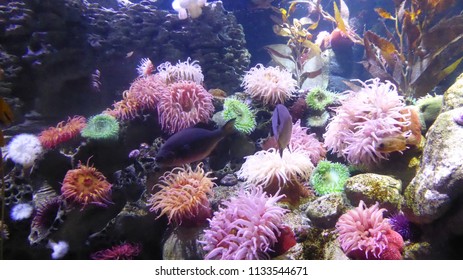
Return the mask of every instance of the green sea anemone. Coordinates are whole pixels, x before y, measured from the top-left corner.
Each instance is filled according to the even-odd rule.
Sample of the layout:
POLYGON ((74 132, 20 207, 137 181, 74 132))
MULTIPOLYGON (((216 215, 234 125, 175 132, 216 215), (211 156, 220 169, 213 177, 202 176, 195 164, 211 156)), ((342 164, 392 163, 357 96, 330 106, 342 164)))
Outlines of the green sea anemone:
POLYGON ((98 140, 113 140, 118 138, 119 128, 119 124, 117 120, 112 116, 105 114, 101 114, 93 116, 89 119, 87 124, 81 132, 82 137, 98 140))
POLYGON ((245 134, 249 134, 256 128, 256 123, 255 116, 253 112, 246 104, 239 100, 235 98, 226 98, 224 101, 224 109, 222 112, 223 119, 226 121, 235 118, 235 128, 239 131, 245 134))
POLYGON ((323 127, 327 124, 330 117, 329 113, 326 111, 322 111, 324 112, 320 115, 312 115, 307 118, 307 125, 310 127, 323 127))
POLYGON ((345 184, 347 181, 350 175, 348 167, 346 165, 339 163, 335 163, 328 161, 320 161, 316 167, 313 171, 311 175, 310 182, 315 191, 319 195, 323 195, 333 193, 341 193, 344 189, 345 184))
POLYGON ((309 108, 316 110, 321 111, 325 110, 326 107, 331 104, 336 100, 336 96, 335 93, 320 87, 315 87, 308 92, 306 98, 306 102, 309 108))

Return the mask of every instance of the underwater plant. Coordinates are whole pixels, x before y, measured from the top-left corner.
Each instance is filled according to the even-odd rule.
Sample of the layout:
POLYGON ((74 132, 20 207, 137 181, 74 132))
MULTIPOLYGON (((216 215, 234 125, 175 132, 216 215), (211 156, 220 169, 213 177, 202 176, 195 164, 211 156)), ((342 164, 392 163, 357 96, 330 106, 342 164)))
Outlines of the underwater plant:
POLYGON ((392 229, 387 219, 383 219, 383 213, 386 209, 379 209, 379 202, 367 208, 364 202, 360 201, 359 206, 351 210, 341 216, 336 223, 336 230, 339 235, 338 238, 342 249, 348 257, 356 259, 369 259, 392 260, 402 259, 401 251, 402 252, 404 245, 402 237, 392 229))
POLYGON ((119 134, 119 124, 115 117, 105 114, 101 114, 93 116, 89 119, 87 125, 82 129, 81 133, 82 137, 91 139, 96 140, 113 140, 118 138, 119 134))
POLYGON ((225 121, 228 121, 235 118, 235 124, 234 122, 235 129, 245 134, 249 134, 255 129, 256 125, 256 121, 254 112, 243 102, 235 98, 226 98, 224 101, 224 109, 222 112, 222 116, 225 121))
POLYGON ((358 92, 348 91, 346 98, 341 101, 341 106, 334 109, 336 114, 327 126, 324 136, 326 147, 338 155, 344 157, 350 164, 370 166, 378 163, 382 160, 387 159, 390 152, 399 151, 406 149, 407 137, 410 137, 412 133, 409 128, 411 115, 410 111, 406 110, 403 97, 399 95, 394 84, 390 82, 383 83, 378 78, 362 82, 363 87, 358 92), (393 144, 404 144, 396 147, 393 144))
POLYGON ((107 181, 105 176, 95 168, 93 166, 83 165, 80 161, 78 166, 76 169, 68 170, 63 180, 61 188, 61 192, 63 196, 67 201, 81 206, 81 210, 91 204, 106 207, 107 205, 112 204, 111 199, 111 191, 112 185, 107 181))
POLYGON ((335 102, 336 98, 336 97, 335 93, 320 87, 315 87, 308 92, 305 99, 308 106, 310 108, 317 111, 323 111, 328 107, 326 106, 330 105, 335 102))
POLYGON ((303 184, 304 181, 308 180, 314 167, 308 155, 301 151, 285 149, 281 157, 278 150, 271 148, 272 149, 259 151, 252 155, 245 157, 245 161, 242 165, 240 169, 236 174, 240 179, 244 179, 247 183, 259 185, 263 186, 267 193, 272 194, 276 194, 281 188, 281 193, 286 195, 286 198, 292 203, 297 203, 301 197, 306 197, 308 194, 308 190, 303 184))
POLYGON ((211 117, 215 109, 212 102, 213 96, 204 89, 201 85, 191 81, 182 81, 173 83, 168 86, 168 93, 161 96, 158 106, 158 115, 161 126, 164 131, 172 134, 201 122, 207 123, 211 117))
POLYGON ((247 71, 244 77, 241 86, 244 87, 244 92, 250 95, 254 99, 260 101, 265 105, 274 105, 282 103, 294 96, 293 94, 296 90, 297 82, 292 77, 291 73, 286 70, 270 66, 265 68, 262 64, 258 64, 247 71))
POLYGON ((11 140, 6 147, 5 158, 11 159, 14 163, 19 164, 23 166, 23 168, 28 168, 32 166, 38 158, 42 155, 44 151, 40 141, 38 137, 31 134, 23 133, 15 136, 11 140))
POLYGON ((130 260, 137 256, 141 253, 142 247, 140 244, 134 244, 125 242, 119 245, 116 245, 108 249, 100 250, 90 255, 91 259, 98 260, 130 260))
POLYGON ((69 117, 66 122, 63 121, 57 124, 56 127, 51 127, 41 132, 38 137, 43 147, 47 149, 52 149, 56 147, 60 144, 66 142, 80 134, 81 130, 86 126, 86 119, 81 116, 74 116, 73 118, 69 117))
POLYGON ((153 187, 161 189, 151 196, 148 201, 151 212, 159 212, 158 218, 164 215, 168 216, 168 223, 176 225, 197 225, 202 223, 211 216, 211 208, 209 204, 208 196, 212 196, 212 188, 216 185, 211 181, 216 178, 208 177, 212 172, 205 172, 200 163, 194 170, 187 164, 185 168, 181 167, 174 168, 172 171, 167 171, 160 177, 159 182, 153 187))
POLYGON ((204 230, 204 237, 199 241, 203 246, 203 250, 207 252, 205 259, 238 260, 247 260, 268 259, 270 254, 277 242, 283 227, 283 220, 284 214, 288 211, 275 204, 284 196, 277 194, 270 196, 265 193, 260 186, 249 185, 245 191, 242 187, 236 197, 232 197, 223 203, 224 207, 215 212, 213 217, 209 221, 209 228, 204 230))
POLYGON ((346 165, 339 163, 335 163, 328 161, 324 160, 319 162, 313 171, 310 178, 310 183, 313 188, 317 194, 321 196, 326 194, 335 193, 342 193, 344 189, 345 184, 349 178, 350 175, 348 167, 346 165))
POLYGON ((387 38, 382 37, 370 30, 366 31, 364 35, 365 57, 363 64, 373 77, 378 77, 383 80, 389 80, 397 86, 400 92, 410 100, 425 95, 441 81, 456 69, 463 58, 463 14, 452 15, 452 9, 448 9, 457 2, 453 0, 438 1, 432 0, 415 1, 397 0, 394 4, 394 13, 390 13, 382 8, 377 8, 376 12, 384 21, 384 26, 387 38), (391 20, 392 24, 388 25, 391 20))

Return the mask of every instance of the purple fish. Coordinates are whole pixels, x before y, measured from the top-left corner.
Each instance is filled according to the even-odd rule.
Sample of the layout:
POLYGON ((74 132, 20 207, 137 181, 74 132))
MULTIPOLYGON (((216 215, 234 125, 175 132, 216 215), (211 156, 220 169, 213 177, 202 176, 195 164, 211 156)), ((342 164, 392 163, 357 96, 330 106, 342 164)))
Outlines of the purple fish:
POLYGON ((162 167, 167 167, 178 166, 201 160, 207 157, 222 139, 235 131, 234 124, 236 119, 231 119, 223 127, 215 130, 210 130, 199 128, 187 128, 180 131, 171 136, 161 147, 156 156, 156 162, 162 167))
POLYGON ((283 151, 286 148, 290 141, 292 132, 292 118, 288 110, 284 105, 278 104, 275 108, 272 117, 272 129, 274 137, 278 144, 281 158, 282 157, 283 151))

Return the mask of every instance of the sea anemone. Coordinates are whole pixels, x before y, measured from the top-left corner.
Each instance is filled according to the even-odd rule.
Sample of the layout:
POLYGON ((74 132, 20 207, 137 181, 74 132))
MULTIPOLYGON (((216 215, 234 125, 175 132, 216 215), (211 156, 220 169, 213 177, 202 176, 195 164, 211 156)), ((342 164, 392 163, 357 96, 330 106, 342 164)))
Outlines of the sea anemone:
POLYGON ((411 224, 410 222, 403 213, 398 213, 389 217, 388 221, 391 226, 392 229, 400 234, 404 240, 409 240, 412 238, 413 234, 411 224))
POLYGON ((142 248, 140 244, 124 243, 123 244, 114 246, 112 248, 108 249, 101 250, 96 252, 91 255, 91 258, 95 260, 130 260, 139 255, 142 248))
POLYGON ((173 9, 178 12, 179 19, 184 20, 182 19, 187 19, 188 15, 192 18, 196 18, 200 16, 202 13, 202 7, 206 4, 207 0, 173 0, 172 5, 173 9))
POLYGON ((107 181, 105 176, 94 167, 79 163, 78 169, 73 169, 68 171, 65 176, 62 184, 61 191, 62 195, 69 201, 82 206, 81 210, 85 208, 87 205, 92 204, 105 207, 109 204, 111 204, 111 191, 112 185, 107 181))
POLYGON ((308 128, 300 126, 300 119, 293 124, 292 129, 292 133, 289 145, 289 149, 292 151, 298 150, 299 152, 304 154, 308 156, 313 164, 316 165, 320 160, 326 156, 326 150, 323 145, 316 137, 314 133, 308 135, 308 128))
POLYGON ((95 140, 113 140, 118 138, 119 130, 119 124, 117 120, 112 116, 105 114, 100 114, 94 116, 90 118, 86 126, 82 129, 81 134, 83 137, 88 138, 95 140))
POLYGON ((310 183, 318 195, 323 195, 333 193, 341 193, 344 189, 345 184, 350 176, 348 167, 346 165, 339 163, 335 163, 328 161, 320 161, 311 174, 310 183))
POLYGON ((188 57, 186 61, 182 62, 178 61, 177 65, 171 65, 171 63, 167 62, 160 64, 157 68, 160 77, 162 81, 166 84, 171 84, 176 82, 185 81, 192 81, 198 84, 202 84, 204 80, 204 76, 200 66, 196 60, 193 61, 188 57))
POLYGON ((265 259, 269 259, 269 252, 272 252, 275 245, 278 241, 283 226, 283 220, 284 214, 288 211, 275 204, 284 196, 281 195, 269 196, 264 192, 260 186, 256 186, 250 185, 248 191, 241 189, 236 197, 233 197, 223 203, 224 207, 215 212, 213 218, 209 220, 210 223, 209 228, 204 231, 204 237, 200 242, 207 253, 204 259, 240 260, 265 259))
POLYGON ((249 70, 244 77, 241 85, 244 89, 245 93, 249 94, 252 98, 263 102, 264 105, 275 105, 279 103, 283 103, 287 100, 293 97, 293 93, 296 89, 297 83, 292 77, 291 73, 284 69, 282 70, 276 67, 265 67, 261 64, 258 64, 249 70))
POLYGON ((43 148, 39 139, 37 136, 30 134, 23 133, 15 136, 9 143, 6 148, 5 157, 12 160, 14 163, 19 164, 23 166, 23 168, 28 168, 32 166, 35 162, 43 153, 43 148))
POLYGON ((36 211, 31 223, 31 231, 28 237, 30 244, 35 244, 43 240, 50 234, 52 230, 56 229, 57 223, 61 218, 63 214, 64 204, 62 198, 58 196, 53 196, 55 197, 45 198, 41 203, 36 206, 36 211))
POLYGON ((403 99, 398 93, 395 85, 388 81, 383 83, 377 78, 365 82, 359 92, 349 91, 345 99, 341 101, 341 106, 335 108, 336 114, 327 126, 324 136, 327 148, 335 153, 339 156, 343 156, 351 164, 370 166, 388 158, 388 154, 378 151, 379 144, 383 138, 404 137, 408 132, 402 130, 410 124, 409 118, 411 113, 405 113, 402 111, 405 107, 403 99))
POLYGON ((212 188, 216 185, 212 182, 215 178, 208 177, 211 172, 205 172, 200 163, 194 171, 188 164, 186 168, 177 167, 165 173, 159 178, 159 183, 154 186, 161 189, 152 196, 147 203, 151 206, 150 211, 155 212, 160 212, 157 218, 167 214, 169 224, 173 222, 176 225, 181 225, 200 224, 210 217, 211 213, 211 209, 209 203, 208 196, 212 195, 212 188))
POLYGON ((34 210, 33 206, 31 204, 27 203, 20 203, 13 206, 10 213, 10 216, 13 221, 18 221, 26 219, 28 219, 31 217, 34 210))
POLYGON ((65 241, 54 242, 53 240, 49 240, 48 245, 48 247, 52 249, 52 251, 53 251, 51 255, 52 259, 61 259, 68 253, 69 249, 69 244, 65 241))
POLYGON ((244 179, 247 183, 259 185, 263 186, 268 193, 275 194, 281 189, 282 194, 285 194, 292 203, 296 203, 300 198, 308 195, 308 190, 303 184, 304 181, 308 180, 314 167, 308 156, 299 150, 291 150, 285 149, 282 157, 276 149, 272 149, 259 151, 254 154, 247 157, 237 174, 240 179, 244 179))
POLYGON ((320 115, 311 115, 307 117, 307 124, 309 127, 320 128, 326 126, 327 122, 328 123, 330 116, 328 112, 327 111, 323 111, 320 115))
POLYGON ((163 130, 171 134, 175 133, 181 130, 201 122, 208 122, 214 111, 214 107, 212 103, 213 96, 200 85, 194 82, 188 81, 183 81, 170 84, 168 88, 169 92, 161 97, 158 106, 159 121, 163 130))
POLYGON ((226 121, 233 119, 235 119, 235 129, 241 132, 246 134, 250 134, 254 130, 256 126, 256 122, 254 113, 246 104, 239 100, 234 98, 226 98, 224 101, 224 109, 222 112, 223 119, 226 121))
POLYGON ((43 131, 39 135, 39 139, 43 147, 47 149, 52 149, 62 143, 66 142, 80 134, 81 130, 85 127, 86 123, 86 119, 81 116, 74 116, 73 118, 69 117, 65 123, 64 121, 57 124, 56 127, 51 127, 43 131))
POLYGON ((140 77, 145 77, 151 75, 155 68, 154 69, 154 65, 152 62, 149 58, 142 58, 138 66, 137 67, 137 72, 140 77))
POLYGON ((305 100, 309 108, 319 111, 324 111, 328 105, 332 104, 336 99, 335 93, 320 87, 315 87, 308 92, 305 100))
POLYGON ((338 220, 336 224, 336 230, 339 234, 338 238, 342 249, 349 257, 361 259, 400 259, 404 244, 402 239, 398 233, 392 230, 390 225, 386 219, 383 219, 383 213, 387 209, 379 209, 379 203, 367 208, 364 202, 360 201, 359 206, 342 215, 338 220))

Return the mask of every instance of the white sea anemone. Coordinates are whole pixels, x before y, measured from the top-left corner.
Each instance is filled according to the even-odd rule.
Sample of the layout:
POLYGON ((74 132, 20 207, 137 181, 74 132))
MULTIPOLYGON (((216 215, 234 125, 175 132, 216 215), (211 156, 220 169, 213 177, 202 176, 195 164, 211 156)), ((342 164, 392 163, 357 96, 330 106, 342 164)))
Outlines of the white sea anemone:
POLYGON ((22 165, 25 168, 31 167, 34 163, 37 158, 43 153, 43 148, 38 137, 34 135, 25 133, 17 135, 11 140, 6 148, 5 157, 11 159, 14 163, 22 165))
POLYGON ((10 216, 13 221, 18 221, 30 218, 32 214, 34 209, 33 209, 32 205, 31 205, 27 203, 21 203, 13 206, 10 213, 10 216))
POLYGON ((49 240, 48 245, 53 251, 51 256, 53 260, 54 259, 60 259, 62 258, 68 253, 69 249, 69 244, 65 241, 61 241, 57 242, 57 243, 51 240, 49 240))

